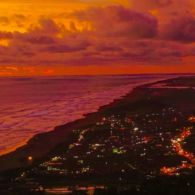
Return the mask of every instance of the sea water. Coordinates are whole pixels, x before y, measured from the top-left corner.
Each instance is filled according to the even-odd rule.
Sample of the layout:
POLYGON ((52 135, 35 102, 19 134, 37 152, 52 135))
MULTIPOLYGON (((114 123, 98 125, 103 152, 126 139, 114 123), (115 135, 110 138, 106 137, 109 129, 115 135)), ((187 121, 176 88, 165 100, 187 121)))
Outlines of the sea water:
POLYGON ((7 153, 23 144, 33 136, 36 134, 53 130, 55 126, 67 123, 83 117, 84 114, 97 111, 99 107, 107 104, 123 96, 131 91, 133 87, 140 85, 146 82, 150 82, 171 77, 171 75, 116 75, 114 76, 75 76, 53 77, 34 77, 30 78, 24 77, 18 77, 0 78, 0 155, 7 153))

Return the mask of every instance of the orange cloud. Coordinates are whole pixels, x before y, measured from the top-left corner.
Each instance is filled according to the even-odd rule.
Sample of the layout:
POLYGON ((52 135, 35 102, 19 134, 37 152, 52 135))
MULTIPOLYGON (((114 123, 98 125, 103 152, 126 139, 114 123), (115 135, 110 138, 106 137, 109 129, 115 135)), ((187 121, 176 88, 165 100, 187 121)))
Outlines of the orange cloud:
POLYGON ((0 75, 10 74, 19 75, 30 75, 81 74, 125 73, 146 72, 162 72, 166 66, 166 71, 175 72, 189 71, 185 67, 194 72, 195 59, 193 58, 195 49, 195 35, 194 37, 195 22, 193 11, 194 2, 189 1, 179 0, 183 5, 177 4, 176 0, 143 0, 142 2, 133 0, 122 1, 108 0, 87 1, 81 0, 69 1, 55 0, 57 1, 47 0, 44 2, 37 0, 28 2, 24 0, 20 1, 8 0, 7 3, 0 3, 0 7, 11 8, 9 14, 1 13, 0 20, 0 24, 4 24, 0 29, 0 75), (11 69, 5 67, 16 67, 18 71, 11 69), (182 66, 188 62, 188 66, 182 66))

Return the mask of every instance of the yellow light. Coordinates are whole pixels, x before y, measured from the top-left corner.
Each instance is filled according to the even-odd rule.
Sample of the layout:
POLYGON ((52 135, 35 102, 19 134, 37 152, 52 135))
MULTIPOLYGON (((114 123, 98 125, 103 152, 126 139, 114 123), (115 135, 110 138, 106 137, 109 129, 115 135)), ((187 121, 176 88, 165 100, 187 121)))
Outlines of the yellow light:
POLYGON ((32 155, 31 157, 30 155, 28 158, 28 161, 32 161, 33 159, 32 155))

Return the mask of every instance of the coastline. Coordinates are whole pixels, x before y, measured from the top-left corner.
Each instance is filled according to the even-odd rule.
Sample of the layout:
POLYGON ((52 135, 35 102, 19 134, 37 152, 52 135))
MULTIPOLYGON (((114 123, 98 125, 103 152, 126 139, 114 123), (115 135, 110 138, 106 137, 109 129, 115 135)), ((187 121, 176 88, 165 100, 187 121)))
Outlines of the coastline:
POLYGON ((103 117, 104 114, 113 108, 118 106, 122 103, 126 102, 127 103, 133 101, 136 95, 136 89, 141 88, 160 82, 164 82, 168 80, 173 79, 180 77, 178 76, 173 78, 169 78, 148 82, 144 82, 144 84, 140 84, 132 89, 124 96, 118 99, 116 99, 112 102, 106 105, 102 106, 95 112, 84 115, 84 118, 79 119, 69 123, 55 127, 52 131, 35 135, 35 136, 28 141, 26 145, 23 145, 14 151, 1 156, 0 157, 0 171, 10 170, 29 166, 33 163, 28 161, 28 157, 33 157, 33 161, 35 162, 46 157, 51 151, 55 149, 58 145, 63 144, 67 145, 70 137, 73 130, 93 124, 103 117))

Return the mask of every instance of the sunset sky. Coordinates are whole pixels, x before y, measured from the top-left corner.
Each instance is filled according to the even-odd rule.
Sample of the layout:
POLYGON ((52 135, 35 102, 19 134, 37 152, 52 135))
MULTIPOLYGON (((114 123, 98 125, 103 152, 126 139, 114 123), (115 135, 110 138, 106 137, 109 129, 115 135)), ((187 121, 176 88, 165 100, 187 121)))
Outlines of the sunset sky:
POLYGON ((138 73, 170 73, 176 72, 195 73, 195 0, 0 0, 0 76, 52 75, 93 74, 115 74, 138 73))

